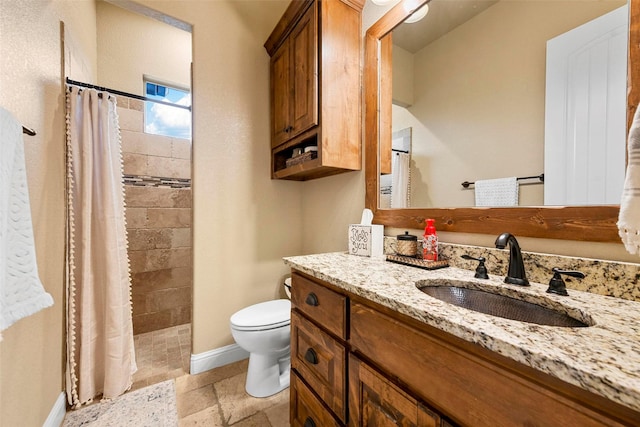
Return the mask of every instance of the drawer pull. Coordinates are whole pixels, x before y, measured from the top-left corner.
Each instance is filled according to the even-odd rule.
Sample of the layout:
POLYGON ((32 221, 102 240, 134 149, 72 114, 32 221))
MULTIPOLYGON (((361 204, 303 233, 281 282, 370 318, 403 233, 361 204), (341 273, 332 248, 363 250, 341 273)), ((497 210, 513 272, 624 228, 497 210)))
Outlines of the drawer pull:
POLYGON ((316 425, 312 418, 311 417, 307 417, 304 423, 304 427, 316 427, 316 425))
POLYGON ((318 357, 316 352, 311 348, 309 348, 306 352, 304 357, 306 361, 314 365, 318 364, 318 357))
POLYGON ((317 296, 312 292, 310 293, 309 293, 305 301, 306 303, 307 304, 311 306, 318 306, 319 304, 317 296))

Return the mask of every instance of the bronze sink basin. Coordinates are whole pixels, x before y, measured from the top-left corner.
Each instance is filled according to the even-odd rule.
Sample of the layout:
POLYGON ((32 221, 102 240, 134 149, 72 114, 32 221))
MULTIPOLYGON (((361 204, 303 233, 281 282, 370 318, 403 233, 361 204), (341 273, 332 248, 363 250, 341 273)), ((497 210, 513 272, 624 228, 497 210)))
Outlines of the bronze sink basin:
POLYGON ((503 318, 542 325, 561 327, 589 327, 589 324, 574 318, 565 313, 533 303, 503 295, 486 291, 445 284, 431 285, 417 284, 418 289, 432 297, 445 302, 474 311, 503 318))

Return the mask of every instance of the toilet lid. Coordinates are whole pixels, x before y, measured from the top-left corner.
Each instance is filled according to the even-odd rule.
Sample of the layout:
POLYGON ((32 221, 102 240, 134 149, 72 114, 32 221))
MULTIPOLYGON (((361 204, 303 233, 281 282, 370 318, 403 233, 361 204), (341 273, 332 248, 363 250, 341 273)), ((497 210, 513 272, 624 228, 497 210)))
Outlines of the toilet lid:
POLYGON ((280 299, 256 304, 245 308, 237 312, 231 316, 230 321, 233 328, 246 330, 271 329, 290 324, 291 301, 287 299, 280 299))

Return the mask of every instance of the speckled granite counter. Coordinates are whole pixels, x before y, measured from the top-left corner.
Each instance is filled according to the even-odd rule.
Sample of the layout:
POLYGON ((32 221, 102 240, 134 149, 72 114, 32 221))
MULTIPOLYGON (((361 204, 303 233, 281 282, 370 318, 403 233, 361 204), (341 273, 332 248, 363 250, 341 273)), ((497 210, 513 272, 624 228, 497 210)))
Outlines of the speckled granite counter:
POLYGON ((395 310, 467 341, 472 342, 507 357, 636 410, 640 411, 640 303, 573 290, 569 290, 570 297, 563 297, 546 293, 547 286, 534 283, 528 288, 504 284, 503 277, 491 276, 489 280, 474 279, 472 271, 450 267, 431 271, 395 264, 383 260, 354 256, 343 252, 313 255, 284 258, 286 265, 332 284, 344 290, 395 310), (465 281, 469 283, 468 287, 480 289, 492 288, 492 292, 515 297, 560 310, 593 326, 585 328, 563 328, 525 323, 491 316, 457 307, 433 298, 418 290, 416 283, 440 279, 465 281))

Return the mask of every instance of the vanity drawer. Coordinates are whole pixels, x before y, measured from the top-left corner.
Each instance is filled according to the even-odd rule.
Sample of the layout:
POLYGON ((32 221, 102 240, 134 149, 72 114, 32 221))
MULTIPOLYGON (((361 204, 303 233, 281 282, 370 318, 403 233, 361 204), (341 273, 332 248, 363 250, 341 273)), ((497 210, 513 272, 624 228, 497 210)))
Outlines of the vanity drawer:
POLYGON ((292 304, 314 321, 340 338, 346 339, 347 323, 346 319, 347 313, 347 297, 331 290, 301 275, 294 272, 292 275, 292 285, 291 294, 292 304))
POLYGON ((290 419, 292 427, 300 427, 312 425, 319 427, 338 427, 342 425, 334 419, 334 418, 297 375, 294 371, 291 375, 290 419))
POLYGON ((315 392, 344 423, 346 419, 346 348, 338 341, 293 310, 291 314, 291 360, 292 366, 315 392))

